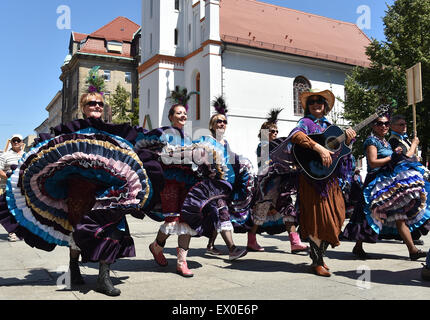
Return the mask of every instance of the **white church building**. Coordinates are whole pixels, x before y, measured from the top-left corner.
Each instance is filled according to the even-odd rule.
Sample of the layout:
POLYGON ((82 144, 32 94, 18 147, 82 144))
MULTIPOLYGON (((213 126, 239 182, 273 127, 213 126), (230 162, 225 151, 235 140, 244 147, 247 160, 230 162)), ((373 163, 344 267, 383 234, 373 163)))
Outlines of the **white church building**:
POLYGON ((209 118, 215 112, 210 102, 217 96, 224 95, 228 108, 228 124, 226 136, 233 151, 248 157, 256 166, 256 149, 259 142, 258 132, 271 108, 284 108, 279 117, 279 137, 288 135, 304 113, 298 98, 298 93, 309 88, 332 90, 337 99, 329 118, 339 125, 346 124, 342 118, 343 106, 341 101, 345 98, 344 83, 347 74, 356 66, 369 66, 370 62, 365 54, 365 49, 370 43, 368 37, 354 24, 253 0, 142 0, 142 18, 141 63, 138 69, 140 92, 140 125, 150 129, 170 124, 167 115, 171 102, 167 98, 176 85, 185 87, 190 91, 199 91, 200 95, 193 95, 189 104, 187 133, 196 138, 207 133, 209 118))

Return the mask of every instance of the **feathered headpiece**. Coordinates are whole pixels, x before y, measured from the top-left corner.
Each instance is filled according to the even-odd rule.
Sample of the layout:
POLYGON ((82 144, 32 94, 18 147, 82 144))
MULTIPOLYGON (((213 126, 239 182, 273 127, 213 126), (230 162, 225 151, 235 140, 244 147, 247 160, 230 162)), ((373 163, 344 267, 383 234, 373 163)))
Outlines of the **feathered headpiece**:
POLYGON ((87 92, 90 93, 96 92, 102 94, 103 96, 104 92, 105 86, 104 78, 98 74, 98 70, 100 69, 100 66, 94 66, 89 72, 89 74, 86 80, 86 83, 88 86, 87 92))
POLYGON ((174 103, 172 107, 176 106, 177 105, 183 105, 188 112, 188 102, 191 97, 192 94, 199 94, 199 92, 195 91, 193 91, 189 93, 188 92, 187 88, 182 88, 176 85, 175 90, 171 91, 171 96, 167 97, 174 103))
POLYGON ((277 108, 279 109, 271 109, 268 115, 266 123, 268 123, 277 124, 278 120, 278 117, 280 113, 283 109, 281 108, 277 108))
POLYGON ((217 113, 226 116, 226 115, 228 111, 227 106, 224 99, 222 95, 218 97, 217 97, 212 101, 212 105, 215 109, 217 113))

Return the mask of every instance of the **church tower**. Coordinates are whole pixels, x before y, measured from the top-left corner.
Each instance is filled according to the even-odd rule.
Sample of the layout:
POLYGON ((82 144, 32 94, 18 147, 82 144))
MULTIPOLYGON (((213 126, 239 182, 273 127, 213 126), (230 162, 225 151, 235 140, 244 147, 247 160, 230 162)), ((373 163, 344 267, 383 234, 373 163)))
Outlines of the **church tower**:
POLYGON ((219 0, 142 0, 142 16, 141 63, 139 67, 140 99, 140 124, 147 129, 170 125, 167 115, 172 102, 167 99, 176 85, 186 87, 189 91, 199 91, 200 95, 193 95, 189 102, 188 120, 192 126, 192 131, 196 132, 198 128, 207 128, 211 112, 210 103, 216 95, 221 94, 221 45, 219 30, 219 0))

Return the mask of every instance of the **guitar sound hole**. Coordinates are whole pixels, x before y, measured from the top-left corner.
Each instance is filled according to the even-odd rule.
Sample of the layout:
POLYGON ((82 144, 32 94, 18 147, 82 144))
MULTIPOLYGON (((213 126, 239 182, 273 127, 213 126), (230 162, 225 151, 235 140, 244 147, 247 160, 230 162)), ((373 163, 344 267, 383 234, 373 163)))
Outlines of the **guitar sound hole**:
POLYGON ((340 148, 340 144, 337 140, 336 137, 329 137, 326 141, 326 146, 328 150, 332 151, 336 151, 340 148))

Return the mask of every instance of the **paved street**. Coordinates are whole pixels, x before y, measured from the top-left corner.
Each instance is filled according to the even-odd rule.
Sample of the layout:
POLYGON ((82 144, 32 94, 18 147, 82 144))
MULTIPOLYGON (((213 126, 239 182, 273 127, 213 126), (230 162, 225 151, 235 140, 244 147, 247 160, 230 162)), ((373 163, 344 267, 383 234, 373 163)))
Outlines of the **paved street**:
MULTIPOLYGON (((258 236, 259 243, 267 250, 262 253, 251 252, 239 260, 229 263, 227 255, 217 257, 205 255, 206 238, 192 238, 188 262, 195 275, 193 278, 183 278, 175 273, 177 237, 170 237, 167 242, 165 252, 169 265, 163 268, 155 264, 149 251, 148 246, 155 237, 159 224, 148 218, 140 221, 130 216, 129 223, 135 242, 137 254, 135 258, 123 259, 114 264, 112 276, 114 283, 122 292, 119 297, 111 298, 94 291, 99 266, 94 263, 84 264, 81 269, 87 284, 81 287, 70 290, 57 287, 57 279, 62 285, 63 271, 68 266, 68 248, 58 247, 51 253, 31 248, 23 242, 8 242, 6 233, 3 229, 0 234, 0 299, 41 300, 239 300, 311 300, 315 299, 332 300, 418 300, 430 298, 430 282, 421 281, 420 273, 424 259, 417 261, 408 260, 407 247, 399 241, 382 241, 376 244, 368 244, 364 247, 374 258, 366 261, 356 260, 351 253, 353 242, 344 242, 335 249, 329 248, 326 261, 332 272, 332 277, 328 278, 318 277, 308 272, 310 259, 306 254, 291 254, 287 234, 272 236, 266 235, 258 236)), ((236 245, 246 245, 246 234, 234 234, 236 245)), ((430 235, 423 238, 425 244, 421 248, 427 251, 430 245, 430 235)), ((227 249, 219 235, 216 244, 227 253, 227 249)))

